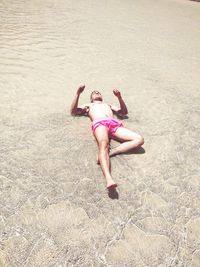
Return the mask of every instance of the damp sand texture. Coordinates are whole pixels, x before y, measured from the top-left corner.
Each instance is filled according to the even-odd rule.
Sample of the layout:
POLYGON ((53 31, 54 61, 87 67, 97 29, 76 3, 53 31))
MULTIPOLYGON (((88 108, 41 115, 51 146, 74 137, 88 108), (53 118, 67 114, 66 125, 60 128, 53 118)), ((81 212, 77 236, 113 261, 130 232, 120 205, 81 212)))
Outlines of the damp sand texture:
MULTIPOLYGON (((1 0, 0 8, 0 158, 0 267, 7 267, 135 267, 200 267, 200 207, 199 184, 200 170, 199 163, 200 81, 199 77, 200 61, 200 4, 193 1, 177 0, 105 1, 89 0, 7 1, 1 0), (80 104, 88 102, 91 90, 101 90, 105 101, 117 105, 117 100, 112 93, 113 88, 120 89, 129 109, 129 118, 122 122, 129 128, 142 134, 145 138, 144 153, 133 153, 112 158, 112 173, 118 185, 117 194, 113 197, 108 195, 101 169, 96 163, 97 146, 90 129, 90 120, 86 117, 70 117, 69 108, 76 89, 79 83, 86 83, 86 88, 80 100, 80 104)), ((112 141, 111 146, 117 145, 112 141)))

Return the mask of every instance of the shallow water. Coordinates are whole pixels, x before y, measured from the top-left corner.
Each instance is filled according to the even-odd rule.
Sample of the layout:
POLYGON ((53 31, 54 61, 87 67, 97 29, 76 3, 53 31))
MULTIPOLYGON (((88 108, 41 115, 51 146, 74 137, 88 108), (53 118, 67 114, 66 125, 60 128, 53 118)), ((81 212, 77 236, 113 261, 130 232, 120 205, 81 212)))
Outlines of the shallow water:
MULTIPOLYGON (((45 113, 63 112, 68 106, 74 91, 78 83, 85 83, 88 90, 82 97, 84 101, 88 101, 89 91, 94 88, 102 89, 105 96, 110 102, 112 98, 111 89, 116 86, 123 90, 125 97, 137 92, 140 100, 146 92, 145 88, 152 87, 151 81, 162 80, 166 83, 168 78, 172 84, 177 78, 180 85, 187 83, 190 78, 196 83, 199 51, 197 21, 198 9, 190 5, 187 11, 183 5, 176 11, 169 9, 169 13, 165 12, 165 19, 160 5, 167 6, 167 1, 162 1, 150 10, 148 1, 137 2, 127 1, 109 1, 78 1, 74 2, 68 1, 24 1, 1 1, 0 6, 0 42, 1 56, 0 63, 1 113, 5 119, 11 116, 16 119, 45 113), (189 79, 185 80, 181 71, 187 71, 189 79), (182 65, 184 56, 189 58, 184 61, 184 68, 182 65), (185 20, 181 21, 185 15, 189 15, 185 20), (152 16, 154 11, 157 17, 152 16), (186 41, 184 35, 188 35, 186 41), (188 62, 192 59, 192 65, 188 62), (170 29, 173 24, 174 30, 170 29), (193 26, 193 31, 189 30, 193 26)), ((178 6, 177 0, 173 4, 178 6)))

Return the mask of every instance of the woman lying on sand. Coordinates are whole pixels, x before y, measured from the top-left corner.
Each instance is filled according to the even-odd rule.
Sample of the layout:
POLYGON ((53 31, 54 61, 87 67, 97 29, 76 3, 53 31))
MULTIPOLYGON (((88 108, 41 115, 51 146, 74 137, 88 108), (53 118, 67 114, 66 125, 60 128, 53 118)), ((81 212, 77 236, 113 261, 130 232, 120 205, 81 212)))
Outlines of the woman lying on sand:
POLYGON ((80 115, 87 114, 90 118, 92 122, 92 130, 95 137, 97 141, 99 150, 98 154, 98 158, 97 162, 100 163, 103 173, 106 179, 107 187, 108 191, 117 187, 117 185, 114 181, 110 171, 110 157, 119 154, 127 152, 144 144, 144 140, 142 136, 124 127, 121 122, 113 118, 113 114, 119 115, 123 116, 128 114, 128 110, 119 90, 113 90, 114 95, 119 99, 120 109, 110 104, 104 103, 101 93, 98 91, 92 91, 90 98, 91 103, 82 105, 83 106, 78 107, 78 103, 80 95, 85 89, 85 85, 80 85, 77 90, 76 95, 71 105, 71 115, 80 115), (120 143, 119 147, 114 148, 109 151, 109 140, 112 139, 119 141, 120 143))

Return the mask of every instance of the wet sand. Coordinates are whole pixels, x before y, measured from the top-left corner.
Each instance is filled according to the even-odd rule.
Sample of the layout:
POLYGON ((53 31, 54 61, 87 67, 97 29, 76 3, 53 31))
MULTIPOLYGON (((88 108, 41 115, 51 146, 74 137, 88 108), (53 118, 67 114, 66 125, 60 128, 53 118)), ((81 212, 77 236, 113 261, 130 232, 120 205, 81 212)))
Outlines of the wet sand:
MULTIPOLYGON (((63 1, 9 1, 0 2, 0 102, 0 143, 0 267, 86 267, 121 266, 132 267, 159 266, 200 267, 200 200, 199 187, 200 167, 199 163, 200 109, 200 44, 200 6, 198 2, 181 0, 101 1, 63 1), (113 87, 120 89, 129 109, 129 118, 123 121, 127 127, 142 134, 146 140, 143 148, 128 155, 112 157, 112 173, 118 185, 116 194, 108 194, 100 167, 96 163, 97 146, 90 129, 90 120, 86 117, 70 117, 69 112, 70 104, 79 83, 86 83, 86 89, 80 100, 80 104, 88 102, 91 90, 101 90, 105 101, 117 105, 117 101, 112 92, 113 87)), ((115 147, 118 143, 112 142, 110 146, 115 147)))

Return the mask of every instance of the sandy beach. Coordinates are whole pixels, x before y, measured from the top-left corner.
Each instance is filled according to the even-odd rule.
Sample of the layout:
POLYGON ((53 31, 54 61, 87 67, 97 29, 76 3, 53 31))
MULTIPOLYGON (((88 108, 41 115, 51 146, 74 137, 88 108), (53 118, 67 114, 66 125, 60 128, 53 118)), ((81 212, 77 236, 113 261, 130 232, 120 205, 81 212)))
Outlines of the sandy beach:
MULTIPOLYGON (((180 267, 200 267, 200 152, 200 3, 195 1, 177 0, 104 1, 90 0, 7 1, 1 0, 0 8, 0 158, 0 267, 180 267), (112 173, 118 185, 117 193, 108 195, 100 166, 96 164, 97 145, 91 132, 91 121, 86 117, 72 117, 69 113, 70 105, 79 83, 84 83, 86 87, 79 104, 88 103, 91 90, 101 90, 105 102, 119 105, 112 92, 114 88, 120 89, 129 111, 129 117, 123 121, 124 125, 144 136, 145 142, 142 149, 126 155, 115 156, 111 159, 112 173)), ((111 141, 111 147, 115 147, 118 143, 111 141)))

